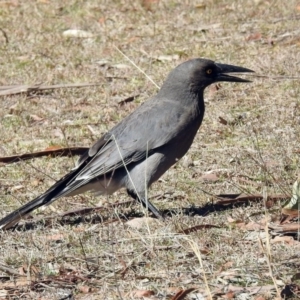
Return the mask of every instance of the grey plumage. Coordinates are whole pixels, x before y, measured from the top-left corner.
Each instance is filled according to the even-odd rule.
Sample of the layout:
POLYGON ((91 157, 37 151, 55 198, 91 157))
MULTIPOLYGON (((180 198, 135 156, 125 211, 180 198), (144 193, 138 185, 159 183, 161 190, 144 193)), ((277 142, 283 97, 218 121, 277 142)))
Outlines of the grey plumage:
POLYGON ((149 186, 159 178, 188 151, 201 124, 205 109, 203 97, 203 91, 209 85, 219 81, 248 82, 248 80, 224 74, 232 72, 254 72, 248 69, 224 64, 218 64, 206 59, 193 59, 181 64, 172 70, 158 93, 139 107, 99 139, 86 153, 81 156, 75 169, 58 181, 43 194, 0 220, 0 228, 7 229, 17 223, 20 219, 40 206, 47 205, 60 197, 76 195, 91 190, 99 194, 111 194, 124 186, 130 195, 138 200, 158 217, 162 216, 159 212, 146 197, 146 192, 149 186))

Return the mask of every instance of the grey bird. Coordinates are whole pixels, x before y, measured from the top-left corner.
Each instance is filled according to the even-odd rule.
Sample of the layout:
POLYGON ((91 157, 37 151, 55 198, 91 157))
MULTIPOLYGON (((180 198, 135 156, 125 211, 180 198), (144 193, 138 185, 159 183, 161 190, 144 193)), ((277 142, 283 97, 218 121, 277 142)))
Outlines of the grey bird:
POLYGON ((48 205, 59 198, 66 196, 71 196, 83 193, 87 191, 92 191, 98 194, 111 194, 121 188, 126 188, 129 195, 140 202, 158 218, 162 217, 161 213, 147 198, 147 190, 153 182, 157 181, 167 170, 186 154, 192 143, 203 119, 205 108, 203 94, 205 88, 211 84, 222 81, 233 82, 251 82, 248 80, 226 74, 233 73, 254 72, 249 69, 231 65, 216 63, 209 59, 196 58, 184 62, 171 71, 158 93, 143 104, 100 138, 89 150, 80 157, 76 167, 58 181, 43 194, 9 214, 0 221, 0 228, 7 229, 13 226, 22 218, 34 210, 44 205, 48 205))

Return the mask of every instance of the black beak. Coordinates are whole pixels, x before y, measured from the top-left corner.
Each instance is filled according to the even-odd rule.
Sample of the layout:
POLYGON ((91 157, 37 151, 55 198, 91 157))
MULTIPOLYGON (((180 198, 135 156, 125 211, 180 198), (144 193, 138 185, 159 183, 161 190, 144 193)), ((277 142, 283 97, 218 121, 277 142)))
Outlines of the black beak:
POLYGON ((219 70, 218 71, 217 81, 239 82, 252 82, 249 80, 244 79, 237 77, 228 75, 225 73, 238 73, 253 72, 255 71, 245 68, 231 65, 223 64, 216 63, 216 67, 217 66, 219 70))

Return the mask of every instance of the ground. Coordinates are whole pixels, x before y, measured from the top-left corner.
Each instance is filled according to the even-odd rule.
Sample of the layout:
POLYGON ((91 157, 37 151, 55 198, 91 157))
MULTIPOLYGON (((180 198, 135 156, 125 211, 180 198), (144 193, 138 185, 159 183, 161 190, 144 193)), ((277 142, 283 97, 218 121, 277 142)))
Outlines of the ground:
MULTIPOLYGON (((299 97, 300 1, 237 0, 175 1, 166 0, 116 1, 59 1, 43 0, 33 1, 9 0, 0 2, 0 54, 1 72, 0 85, 42 85, 96 83, 92 87, 54 89, 1 96, 0 125, 0 157, 34 152, 57 147, 89 146, 106 131, 155 93, 171 69, 188 58, 203 57, 252 69, 256 74, 247 77, 253 83, 241 84, 223 83, 209 87, 205 92, 206 110, 204 121, 188 154, 149 190, 153 203, 162 210, 171 210, 172 214, 163 221, 144 216, 144 210, 129 198, 123 190, 109 197, 95 197, 90 194, 60 199, 51 206, 33 213, 32 218, 20 223, 28 226, 0 232, 1 273, 0 299, 190 299, 300 299, 291 289, 299 290, 300 245, 297 234, 281 234, 271 228, 279 225, 282 201, 266 201, 270 195, 279 195, 283 200, 290 197, 293 183, 299 176, 300 101, 299 97), (261 201, 219 207, 213 205, 217 200, 214 195, 241 194, 248 195, 263 195, 261 201), (83 216, 82 209, 101 207, 83 216), (79 213, 70 216, 64 213, 75 210, 79 213), (85 32, 70 32, 71 28, 85 32), (206 206, 213 208, 203 213, 206 206), (122 101, 133 96, 132 101, 122 101)), ((74 166, 77 157, 48 157, 0 165, 0 181, 1 217, 39 195, 74 166)))

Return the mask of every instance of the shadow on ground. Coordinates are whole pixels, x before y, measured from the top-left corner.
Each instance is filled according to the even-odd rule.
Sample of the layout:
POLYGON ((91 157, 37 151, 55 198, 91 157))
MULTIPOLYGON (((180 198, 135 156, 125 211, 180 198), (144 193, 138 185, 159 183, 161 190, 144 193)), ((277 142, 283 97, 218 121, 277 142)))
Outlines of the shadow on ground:
MULTIPOLYGON (((135 218, 139 218, 144 216, 143 213, 132 210, 130 212, 114 214, 113 217, 111 214, 107 214, 108 210, 102 214, 95 214, 93 208, 89 209, 85 209, 83 213, 79 214, 75 214, 61 217, 54 217, 44 218, 39 220, 33 219, 33 221, 27 220, 25 224, 17 225, 9 230, 16 231, 25 231, 38 229, 43 228, 47 228, 59 225, 61 226, 68 225, 75 226, 81 224, 88 224, 111 223, 120 220, 126 221, 135 218)), ((167 210, 162 211, 163 216, 169 218, 175 215, 181 214, 187 216, 201 216, 205 217, 213 213, 217 213, 223 211, 230 210, 237 207, 246 206, 250 205, 250 202, 242 202, 244 203, 225 204, 217 204, 209 203, 203 206, 199 207, 194 206, 186 208, 182 208, 167 210)))

